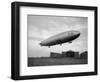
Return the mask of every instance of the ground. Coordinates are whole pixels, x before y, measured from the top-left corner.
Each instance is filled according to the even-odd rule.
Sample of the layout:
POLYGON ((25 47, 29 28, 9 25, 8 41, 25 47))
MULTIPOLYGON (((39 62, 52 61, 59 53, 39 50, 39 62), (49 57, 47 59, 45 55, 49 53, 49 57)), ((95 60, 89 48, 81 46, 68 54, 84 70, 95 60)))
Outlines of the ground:
POLYGON ((70 57, 66 58, 54 58, 46 57, 48 58, 45 57, 43 58, 28 58, 28 65, 29 67, 34 66, 43 66, 56 65, 69 65, 82 64, 87 64, 87 59, 71 58, 70 57))

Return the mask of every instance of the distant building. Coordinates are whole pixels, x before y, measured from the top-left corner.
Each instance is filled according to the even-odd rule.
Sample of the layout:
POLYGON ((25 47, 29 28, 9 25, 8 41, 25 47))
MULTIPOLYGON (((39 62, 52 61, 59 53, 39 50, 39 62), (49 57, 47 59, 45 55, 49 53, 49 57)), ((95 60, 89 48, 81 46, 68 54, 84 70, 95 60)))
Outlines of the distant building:
MULTIPOLYGON (((70 51, 66 51, 61 53, 52 52, 50 53, 50 57, 54 58, 58 58, 69 57, 76 58, 80 58, 80 56, 79 52, 74 52, 76 51, 68 50, 70 51)), ((81 53, 81 58, 86 58, 82 55, 85 53, 81 53)))
POLYGON ((71 51, 62 52, 62 56, 65 57, 72 57, 79 58, 79 52, 75 52, 70 50, 71 51))
POLYGON ((66 52, 62 52, 62 57, 66 57, 66 52))
POLYGON ((86 50, 84 53, 83 51, 80 55, 80 58, 85 59, 89 58, 88 57, 88 52, 86 50))
POLYGON ((75 52, 74 57, 76 58, 80 58, 80 56, 79 52, 75 52))
POLYGON ((62 55, 59 53, 51 52, 50 55, 50 57, 55 58, 60 58, 62 55))
POLYGON ((75 53, 76 52, 69 50, 71 51, 67 51, 66 53, 66 57, 74 57, 75 53))

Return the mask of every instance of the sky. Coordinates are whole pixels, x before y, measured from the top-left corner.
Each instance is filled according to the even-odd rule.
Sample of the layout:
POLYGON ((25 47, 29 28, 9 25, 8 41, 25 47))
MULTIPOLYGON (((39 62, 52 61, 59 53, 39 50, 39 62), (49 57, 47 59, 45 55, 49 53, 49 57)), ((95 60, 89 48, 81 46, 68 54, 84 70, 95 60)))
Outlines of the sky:
POLYGON ((54 52, 61 53, 63 51, 70 51, 68 50, 78 51, 80 53, 87 50, 88 46, 87 47, 88 33, 88 18, 86 17, 76 17, 72 16, 74 17, 68 16, 54 16, 38 15, 29 15, 27 16, 27 20, 28 26, 27 24, 28 35, 27 33, 28 41, 28 57, 46 57, 50 56, 50 52, 54 52), (80 32, 81 34, 77 39, 73 40, 73 42, 69 44, 70 43, 65 43, 61 45, 63 46, 58 45, 52 46, 50 48, 43 46, 42 47, 38 44, 42 41, 54 35, 58 34, 62 32, 70 31, 71 30, 75 30, 80 32))

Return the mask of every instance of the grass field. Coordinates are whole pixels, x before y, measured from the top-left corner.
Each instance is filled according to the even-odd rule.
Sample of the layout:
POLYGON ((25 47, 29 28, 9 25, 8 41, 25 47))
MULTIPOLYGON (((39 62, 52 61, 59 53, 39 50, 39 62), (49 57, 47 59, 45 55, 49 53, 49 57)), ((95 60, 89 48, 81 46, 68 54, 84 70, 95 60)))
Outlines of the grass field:
POLYGON ((69 58, 52 58, 49 57, 45 58, 28 58, 28 65, 29 67, 34 66, 43 66, 56 65, 69 65, 82 64, 87 64, 87 59, 81 59, 73 58, 67 57, 69 58))

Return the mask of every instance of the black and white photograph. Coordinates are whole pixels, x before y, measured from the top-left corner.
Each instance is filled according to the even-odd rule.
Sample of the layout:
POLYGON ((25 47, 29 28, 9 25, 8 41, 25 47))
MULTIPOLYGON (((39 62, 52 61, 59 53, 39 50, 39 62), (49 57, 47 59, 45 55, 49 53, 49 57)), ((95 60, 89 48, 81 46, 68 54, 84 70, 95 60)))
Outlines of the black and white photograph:
POLYGON ((12 44, 11 49, 11 78, 15 80, 35 79, 48 78, 66 77, 81 76, 93 75, 97 75, 97 7, 91 6, 70 5, 52 4, 41 3, 21 2, 13 2, 12 5, 12 18, 11 25, 12 23, 11 32, 11 38, 12 44))
POLYGON ((36 66, 46 66, 63 65, 71 65, 84 64, 88 64, 88 19, 87 17, 83 17, 67 16, 61 16, 37 15, 27 15, 27 29, 28 31, 27 36, 28 44, 27 42, 28 49, 27 53, 28 59, 28 65, 29 67, 36 66))

